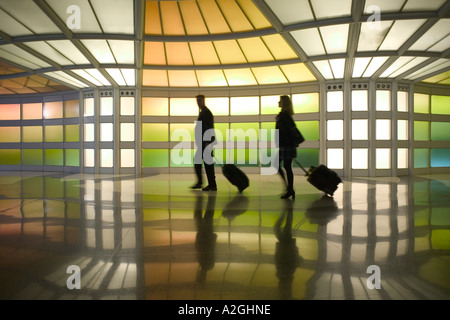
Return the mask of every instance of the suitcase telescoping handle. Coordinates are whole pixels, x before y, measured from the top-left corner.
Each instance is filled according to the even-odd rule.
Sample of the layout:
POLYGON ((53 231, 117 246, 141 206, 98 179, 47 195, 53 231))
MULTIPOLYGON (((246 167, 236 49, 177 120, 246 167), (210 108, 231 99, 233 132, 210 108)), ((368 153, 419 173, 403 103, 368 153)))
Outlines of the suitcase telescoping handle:
POLYGON ((294 159, 295 163, 304 171, 306 176, 309 176, 308 170, 307 172, 306 170, 297 159, 294 159))

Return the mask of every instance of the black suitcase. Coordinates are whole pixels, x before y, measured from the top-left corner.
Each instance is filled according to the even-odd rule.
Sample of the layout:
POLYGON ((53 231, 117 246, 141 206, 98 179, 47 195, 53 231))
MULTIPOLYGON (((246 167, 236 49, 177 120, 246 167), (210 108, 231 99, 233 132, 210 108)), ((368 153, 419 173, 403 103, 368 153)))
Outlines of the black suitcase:
POLYGON ((249 185, 249 180, 246 174, 234 164, 224 164, 222 167, 222 171, 224 175, 228 180, 230 183, 237 187, 240 193, 242 193, 249 185))
POLYGON ((337 190, 338 186, 342 181, 336 172, 330 169, 322 164, 317 167, 311 166, 307 172, 302 165, 296 160, 296 162, 305 173, 307 177, 307 181, 313 185, 313 186, 329 195, 329 196, 333 196, 334 192, 337 190))

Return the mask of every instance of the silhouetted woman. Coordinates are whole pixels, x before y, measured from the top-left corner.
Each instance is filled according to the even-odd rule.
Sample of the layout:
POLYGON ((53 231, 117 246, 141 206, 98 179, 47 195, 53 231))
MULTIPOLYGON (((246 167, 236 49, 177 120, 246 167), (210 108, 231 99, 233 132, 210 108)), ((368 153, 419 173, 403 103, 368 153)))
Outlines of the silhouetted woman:
POLYGON ((295 192, 293 187, 294 181, 294 177, 292 167, 292 161, 297 155, 297 146, 292 137, 292 127, 295 127, 295 123, 292 117, 294 115, 292 102, 289 96, 285 95, 280 96, 279 104, 280 111, 276 118, 276 129, 278 129, 279 135, 279 165, 278 172, 282 178, 286 185, 286 193, 280 197, 285 199, 291 197, 295 200, 295 192))

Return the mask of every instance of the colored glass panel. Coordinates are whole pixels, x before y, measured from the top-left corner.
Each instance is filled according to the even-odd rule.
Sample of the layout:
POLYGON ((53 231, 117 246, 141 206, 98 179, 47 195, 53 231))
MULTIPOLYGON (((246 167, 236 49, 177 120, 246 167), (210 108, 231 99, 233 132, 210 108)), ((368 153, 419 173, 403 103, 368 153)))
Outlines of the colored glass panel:
POLYGON ((79 117, 79 101, 77 100, 69 100, 64 102, 64 116, 67 118, 79 117))
POLYGON ((430 139, 430 123, 426 121, 414 121, 414 140, 417 141, 429 141, 430 139))
POLYGON ((226 80, 225 76, 222 70, 197 70, 196 73, 198 81, 200 86, 204 87, 213 86, 217 87, 222 86, 227 86, 228 84, 226 80))
POLYGON ((143 149, 142 152, 142 166, 145 167, 168 167, 169 163, 169 150, 165 149, 143 149))
POLYGON ((296 121, 296 124, 298 128, 301 132, 305 139, 306 140, 319 140, 319 121, 296 121))
MULTIPOLYGON (((274 137, 274 132, 276 123, 274 122, 263 122, 262 124, 261 122, 260 140, 263 141, 273 141, 274 137)), ((303 132, 302 128, 301 131, 303 132)))
POLYGON ((417 113, 423 113, 428 114, 430 111, 430 96, 426 94, 422 94, 416 93, 414 95, 414 112, 417 113))
POLYGON ((205 99, 205 103, 209 109, 210 109, 214 116, 225 115, 229 115, 229 98, 222 98, 218 97, 220 98, 207 98, 205 99))
POLYGON ((298 64, 281 65, 280 67, 284 74, 287 78, 289 82, 293 83, 294 82, 301 82, 316 81, 316 78, 306 66, 305 64, 301 63, 296 63, 298 64))
POLYGON ((73 125, 65 125, 65 142, 78 142, 79 140, 79 125, 77 124, 73 125))
POLYGON ((43 112, 43 118, 48 119, 64 118, 63 117, 63 103, 62 101, 59 101, 55 102, 46 102, 44 103, 43 112))
POLYGON ((79 155, 80 150, 78 149, 65 149, 65 165, 68 166, 73 166, 78 167, 80 164, 80 153, 79 155))
POLYGON ((170 141, 194 141, 195 137, 194 128, 195 128, 194 123, 174 123, 170 124, 170 141))
POLYGON ((170 166, 173 167, 193 167, 193 160, 195 152, 195 150, 190 148, 174 148, 170 150, 170 166))
POLYGON ((0 104, 0 120, 20 120, 20 104, 0 104))
POLYGON ((229 150, 228 149, 228 154, 231 160, 231 162, 239 166, 248 167, 255 167, 259 166, 259 150, 257 149, 248 149, 250 148, 242 149, 237 148, 229 150))
MULTIPOLYGON (((301 148, 297 149, 297 158, 300 163, 306 168, 312 166, 316 166, 316 168, 319 164, 319 150, 317 149, 308 149, 301 148)), ((294 161, 293 165, 294 167, 298 167, 298 166, 294 161)))
POLYGON ((167 87, 168 85, 168 78, 167 71, 165 70, 143 70, 143 78, 142 82, 143 86, 156 86, 167 87))
POLYGON ((169 134, 168 129, 169 131, 168 124, 164 123, 143 123, 142 126, 142 141, 146 142, 147 141, 168 141, 169 137, 168 136, 169 134))
POLYGON ((147 97, 143 97, 145 98, 142 98, 142 115, 145 116, 166 116, 170 113, 168 111, 169 99, 167 98, 147 97))
POLYGON ((244 69, 225 69, 224 72, 227 79, 229 85, 232 86, 240 86, 253 85, 257 85, 257 81, 255 79, 253 74, 250 69, 244 69))
POLYGON ((294 111, 294 113, 314 113, 319 112, 319 94, 317 93, 306 93, 302 94, 293 94, 292 96, 292 100, 294 111))
POLYGON ((230 114, 233 115, 258 115, 259 113, 259 97, 233 97, 231 98, 230 99, 230 114))
POLYGON ((31 119, 42 119, 42 114, 43 110, 42 103, 31 103, 27 104, 23 104, 22 107, 22 119, 26 120, 31 119))
POLYGON ((56 166, 62 166, 63 164, 64 154, 62 149, 46 149, 44 153, 45 157, 45 162, 44 160, 45 165, 56 166))
POLYGON ((22 128, 22 142, 42 142, 43 140, 43 131, 42 126, 25 126, 23 127, 22 128))
POLYGON ((216 136, 216 140, 220 142, 221 141, 226 141, 227 133, 229 129, 229 124, 227 123, 215 123, 214 126, 214 128, 216 136))
POLYGON ((450 167, 450 149, 448 148, 443 148, 439 149, 435 148, 437 149, 431 149, 431 167, 450 167))
POLYGON ((20 165, 21 163, 21 150, 17 149, 0 149, 0 165, 20 165))
POLYGON ((429 166, 429 149, 414 149, 414 168, 428 168, 429 166))
POLYGON ((450 115, 450 96, 446 96, 435 95, 431 96, 431 113, 434 114, 439 114, 450 115))
POLYGON ((228 138, 229 141, 258 141, 259 133, 259 123, 231 123, 230 126, 230 130, 228 138))
POLYGON ((278 103, 280 99, 280 95, 276 95, 272 96, 261 96, 261 113, 262 115, 271 114, 277 114, 281 111, 280 110, 278 103))
POLYGON ((21 136, 21 134, 20 127, 0 127, 0 143, 7 143, 11 142, 12 143, 16 142, 20 142, 21 136))
POLYGON ((174 98, 170 99, 170 115, 173 116, 196 116, 199 114, 199 110, 195 97, 191 98, 174 98))
POLYGON ((42 149, 23 149, 22 151, 23 157, 22 164, 25 165, 43 165, 43 156, 44 154, 42 149))
POLYGON ((252 68, 252 71, 258 83, 258 84, 262 85, 267 84, 274 84, 287 83, 287 79, 281 71, 279 67, 275 66, 270 66, 272 67, 266 67, 252 68))
POLYGON ((55 126, 45 126, 44 129, 44 141, 47 142, 62 142, 63 140, 63 126, 61 125, 57 125, 55 126))
POLYGON ((450 122, 432 122, 431 125, 431 140, 434 141, 450 141, 450 122))
POLYGON ((194 87, 198 86, 197 79, 195 71, 189 70, 169 70, 168 72, 169 84, 170 86, 175 87, 194 87))

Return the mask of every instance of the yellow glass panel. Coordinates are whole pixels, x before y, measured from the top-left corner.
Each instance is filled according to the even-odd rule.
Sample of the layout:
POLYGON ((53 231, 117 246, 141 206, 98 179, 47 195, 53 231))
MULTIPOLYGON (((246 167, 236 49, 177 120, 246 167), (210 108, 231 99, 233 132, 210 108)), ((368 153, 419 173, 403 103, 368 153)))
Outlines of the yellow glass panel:
POLYGON ((168 72, 169 82, 170 86, 178 87, 182 87, 186 86, 193 87, 198 86, 197 80, 196 77, 195 72, 190 70, 169 70, 168 72))
POLYGON ((200 8, 208 29, 211 34, 216 34, 229 33, 230 29, 225 19, 215 1, 205 0, 198 0, 197 2, 200 8))
POLYGON ((227 86, 228 84, 225 78, 223 71, 219 70, 199 70, 197 71, 196 72, 198 81, 200 86, 208 87, 209 86, 227 86))
POLYGON ((258 29, 269 28, 273 26, 270 23, 257 7, 255 5, 252 1, 253 0, 237 0, 237 1, 247 17, 255 28, 258 29))
POLYGON ((62 100, 57 102, 48 102, 44 103, 44 109, 43 113, 45 119, 62 118, 63 116, 63 104, 62 100))
POLYGON ((79 116, 79 100, 70 100, 64 102, 64 115, 66 118, 77 117, 79 116))
POLYGON ((65 125, 65 141, 68 142, 78 142, 79 140, 79 125, 77 124, 73 124, 75 125, 65 125))
POLYGON ((287 81, 285 77, 281 71, 278 66, 273 66, 271 67, 267 67, 253 68, 252 70, 259 84, 271 84, 286 83, 287 81))
POLYGON ((46 149, 45 152, 45 165, 54 165, 59 166, 63 165, 63 158, 64 160, 63 150, 61 149, 46 149))
POLYGON ((169 101, 168 98, 149 97, 146 97, 142 98, 142 115, 145 116, 167 116, 168 114, 168 105, 169 101))
POLYGON ((236 40, 223 40, 221 41, 215 41, 214 44, 215 47, 219 56, 219 58, 222 64, 226 64, 245 63, 247 62, 245 57, 237 43, 236 40))
POLYGON ((7 142, 5 143, 14 142, 20 142, 21 135, 20 131, 20 127, 0 127, 0 143, 7 142))
POLYGON ((44 141, 47 142, 62 142, 63 140, 63 126, 61 125, 56 125, 54 126, 48 126, 44 127, 44 134, 45 136, 44 141))
POLYGON ((249 63, 250 62, 254 62, 273 61, 274 59, 267 47, 261 39, 262 38, 249 38, 245 39, 238 39, 239 44, 243 51, 249 63))
POLYGON ((429 95, 425 94, 414 93, 414 112, 417 113, 426 113, 426 114, 430 113, 430 100, 429 95))
POLYGON ((144 47, 144 64, 147 65, 165 65, 166 63, 165 51, 164 47, 164 43, 160 42, 145 42, 144 47))
MULTIPOLYGON (((280 99, 279 95, 275 95, 277 96, 262 96, 261 99, 261 114, 278 114, 280 111, 280 107, 279 109, 278 103, 280 99)), ((273 127, 270 128, 274 128, 274 125, 273 127)))
POLYGON ((252 26, 245 15, 242 11, 238 4, 234 1, 224 0, 218 0, 217 2, 219 5, 221 10, 233 32, 240 32, 253 30, 252 26))
POLYGON ((183 26, 183 22, 179 11, 177 2, 173 1, 159 1, 160 7, 162 20, 162 24, 163 30, 165 35, 185 35, 183 26))
POLYGON ((146 1, 145 23, 145 33, 148 34, 152 34, 161 35, 162 33, 160 19, 160 15, 159 11, 158 2, 154 1, 146 1))
POLYGON ((277 34, 273 35, 263 36, 262 39, 269 49, 272 54, 275 58, 276 60, 291 59, 298 58, 297 54, 294 51, 284 39, 281 35, 277 34))
POLYGON ((258 115, 259 113, 259 97, 233 97, 231 98, 230 99, 230 114, 233 115, 258 115))
POLYGON ((163 70, 143 70, 143 86, 159 86, 166 87, 168 86, 168 82, 167 71, 163 70))
POLYGON ((209 34, 205 24, 198 7, 195 1, 179 1, 179 5, 182 15, 187 35, 204 35, 209 34))
POLYGON ((170 124, 170 141, 194 141, 195 134, 194 129, 194 124, 193 122, 191 123, 174 123, 170 124), (175 130, 178 130, 178 134, 174 135, 175 130))
POLYGON ((209 109, 210 109, 214 116, 219 115, 229 115, 229 98, 205 98, 205 103, 209 109))
POLYGON ((227 70, 224 70, 227 80, 230 86, 251 85, 256 85, 257 83, 250 69, 231 69, 227 70))
POLYGON ((311 72, 302 62, 298 64, 284 65, 280 66, 283 72, 290 82, 300 82, 315 81, 317 80, 311 72))
POLYGON ((23 127, 22 128, 22 142, 42 142, 43 140, 43 131, 42 126, 25 126, 23 127))
POLYGON ((197 105, 195 97, 191 98, 171 98, 170 101, 170 115, 173 116, 194 116, 198 115, 199 111, 198 105, 197 105))
POLYGON ((20 104, 0 104, 0 120, 20 120, 20 104))
POLYGON ((80 154, 80 150, 78 149, 65 149, 65 165, 68 166, 79 166, 80 164, 80 160, 79 156, 80 154))
POLYGON ((27 104, 23 104, 22 107, 22 119, 42 119, 42 103, 31 103, 27 104))
POLYGON ((142 141, 146 142, 147 141, 161 141, 163 142, 168 141, 168 124, 166 123, 143 123, 142 126, 142 141))
POLYGON ((191 42, 190 45, 191 50, 194 62, 197 65, 215 65, 220 64, 217 54, 212 43, 213 42, 191 42))
POLYGON ((294 113, 312 113, 319 112, 319 93, 305 93, 303 94, 296 94, 292 95, 292 100, 294 109, 294 113))
POLYGON ((165 44, 166 48, 167 61, 169 65, 192 65, 193 63, 189 47, 187 42, 168 42, 165 44))
POLYGON ((0 149, 0 165, 20 165, 21 163, 21 150, 17 149, 0 149))
POLYGON ((42 165, 43 163, 43 150, 41 149, 24 149, 22 150, 23 154, 23 165, 42 165))

